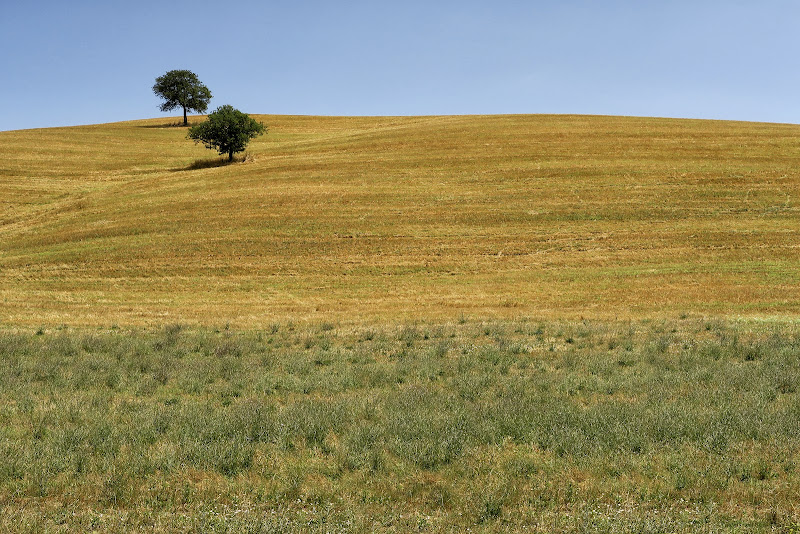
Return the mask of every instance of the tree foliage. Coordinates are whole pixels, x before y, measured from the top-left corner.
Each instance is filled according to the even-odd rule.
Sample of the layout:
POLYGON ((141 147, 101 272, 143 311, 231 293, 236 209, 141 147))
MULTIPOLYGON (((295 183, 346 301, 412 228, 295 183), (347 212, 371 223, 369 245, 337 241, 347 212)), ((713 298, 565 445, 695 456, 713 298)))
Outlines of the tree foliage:
POLYGON ((200 82, 196 74, 188 70, 172 70, 157 78, 153 89, 154 93, 166 101, 159 107, 163 112, 182 107, 184 114, 184 125, 188 125, 187 111, 190 110, 202 113, 206 111, 212 95, 209 89, 200 82))
POLYGON ((244 151, 250 140, 265 133, 267 129, 263 123, 258 122, 246 114, 228 105, 223 105, 210 114, 207 121, 190 128, 187 137, 203 144, 208 148, 217 150, 219 154, 228 154, 230 162, 235 153, 244 151))

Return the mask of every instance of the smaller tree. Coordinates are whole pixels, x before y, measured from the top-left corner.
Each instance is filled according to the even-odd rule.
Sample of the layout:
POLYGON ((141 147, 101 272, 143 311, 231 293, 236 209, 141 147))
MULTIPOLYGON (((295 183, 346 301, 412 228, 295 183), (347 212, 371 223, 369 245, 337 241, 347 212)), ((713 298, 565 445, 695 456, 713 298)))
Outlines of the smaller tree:
POLYGON ((157 78, 152 90, 155 94, 166 101, 160 106, 161 111, 165 112, 179 107, 183 107, 184 125, 188 125, 187 110, 192 110, 201 113, 205 112, 212 97, 210 90, 200 82, 198 78, 193 72, 186 70, 172 70, 157 78))
POLYGON ((256 121, 246 114, 228 105, 223 105, 210 114, 207 121, 191 127, 188 132, 187 137, 203 144, 210 149, 216 149, 219 154, 228 154, 228 160, 232 162, 234 153, 245 151, 247 145, 251 139, 266 133, 267 129, 265 125, 256 121))

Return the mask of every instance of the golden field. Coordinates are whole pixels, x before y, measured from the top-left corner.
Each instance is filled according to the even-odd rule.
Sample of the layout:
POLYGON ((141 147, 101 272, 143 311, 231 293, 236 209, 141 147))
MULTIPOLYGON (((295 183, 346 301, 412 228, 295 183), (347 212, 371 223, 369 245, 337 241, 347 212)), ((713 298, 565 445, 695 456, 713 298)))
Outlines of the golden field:
POLYGON ((362 323, 460 318, 636 319, 698 314, 734 318, 796 318, 800 312, 798 195, 800 191, 800 126, 791 125, 617 117, 513 115, 509 116, 362 117, 254 116, 269 127, 269 134, 251 142, 246 158, 227 166, 212 152, 186 139, 186 130, 164 118, 93 126, 0 132, 0 325, 157 325, 174 322, 251 328, 287 320, 362 323))

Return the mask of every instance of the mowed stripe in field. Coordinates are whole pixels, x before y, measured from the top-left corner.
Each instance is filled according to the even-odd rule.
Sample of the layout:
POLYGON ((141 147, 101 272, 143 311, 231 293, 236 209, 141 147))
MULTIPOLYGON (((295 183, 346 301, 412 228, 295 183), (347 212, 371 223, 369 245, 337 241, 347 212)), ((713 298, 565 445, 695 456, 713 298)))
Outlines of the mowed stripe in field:
POLYGON ((1 322, 15 324, 144 324, 173 321, 256 326, 283 319, 362 321, 456 317, 460 315, 629 318, 695 313, 735 316, 796 316, 800 311, 800 238, 798 220, 800 127, 790 125, 588 116, 333 117, 256 116, 270 127, 269 134, 252 142, 246 161, 218 166, 213 154, 185 139, 185 129, 154 120, 84 127, 0 133, 0 153, 9 154, 0 168, 0 284, 1 322))

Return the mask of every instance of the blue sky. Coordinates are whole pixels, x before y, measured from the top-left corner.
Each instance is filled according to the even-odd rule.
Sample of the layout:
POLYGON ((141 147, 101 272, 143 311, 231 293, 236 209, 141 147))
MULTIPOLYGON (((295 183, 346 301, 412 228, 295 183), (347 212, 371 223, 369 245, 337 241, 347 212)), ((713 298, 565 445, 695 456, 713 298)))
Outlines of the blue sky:
POLYGON ((800 123, 800 2, 777 0, 744 1, 734 0, 593 0, 533 1, 490 0, 322 1, 287 0, 243 1, 0 0, 0 130, 83 124, 176 115, 161 113, 151 89, 156 77, 172 69, 192 69, 212 91, 211 109, 227 103, 248 113, 352 115, 485 114, 494 113, 568 113, 680 117, 800 123))

